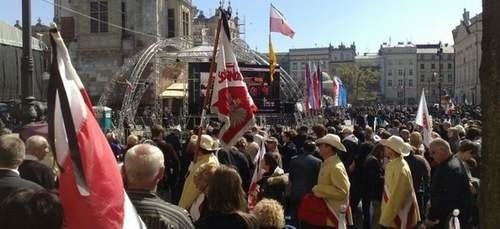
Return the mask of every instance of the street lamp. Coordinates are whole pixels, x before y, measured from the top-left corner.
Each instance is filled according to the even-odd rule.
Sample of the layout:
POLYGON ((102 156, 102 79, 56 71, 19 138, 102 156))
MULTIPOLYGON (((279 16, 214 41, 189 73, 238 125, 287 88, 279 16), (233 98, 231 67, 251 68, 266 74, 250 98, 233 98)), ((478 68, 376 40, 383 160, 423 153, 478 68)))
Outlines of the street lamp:
POLYGON ((441 92, 442 88, 441 81, 442 83, 441 70, 442 70, 441 63, 443 51, 441 42, 439 42, 439 47, 437 53, 439 59, 439 63, 438 84, 438 100, 439 108, 441 108, 441 92))

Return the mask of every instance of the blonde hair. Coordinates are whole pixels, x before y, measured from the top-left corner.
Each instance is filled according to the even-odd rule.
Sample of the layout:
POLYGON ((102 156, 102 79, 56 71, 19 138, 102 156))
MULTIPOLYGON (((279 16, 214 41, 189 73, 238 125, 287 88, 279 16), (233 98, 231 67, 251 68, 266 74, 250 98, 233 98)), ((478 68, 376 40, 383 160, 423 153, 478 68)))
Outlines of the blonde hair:
POLYGON ((285 225, 284 212, 283 208, 280 203, 275 200, 271 199, 263 199, 258 202, 254 209, 254 213, 258 221, 261 228, 283 228, 285 225))
POLYGON ((415 147, 417 148, 421 145, 423 140, 422 139, 422 135, 418 132, 415 131, 410 134, 410 144, 415 147))

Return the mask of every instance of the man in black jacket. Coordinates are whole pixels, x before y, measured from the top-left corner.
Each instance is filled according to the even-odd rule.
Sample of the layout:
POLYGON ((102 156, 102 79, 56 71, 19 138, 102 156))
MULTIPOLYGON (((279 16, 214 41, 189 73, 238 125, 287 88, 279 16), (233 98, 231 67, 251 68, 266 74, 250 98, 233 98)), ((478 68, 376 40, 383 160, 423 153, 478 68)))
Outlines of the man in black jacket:
POLYGON ((36 183, 49 190, 55 189, 55 175, 51 168, 41 162, 49 150, 49 145, 47 141, 44 137, 37 135, 29 137, 26 141, 26 155, 24 160, 19 167, 20 176, 25 179, 29 180, 36 183))
POLYGON ((321 165, 321 160, 313 156, 313 154, 316 149, 316 145, 313 141, 307 140, 304 144, 303 150, 297 155, 291 158, 290 166, 289 181, 291 185, 289 206, 289 210, 288 214, 292 216, 292 225, 298 226, 296 215, 300 202, 304 196, 306 194, 312 191, 312 187, 317 184, 318 175, 321 165))
MULTIPOLYGON (((180 175, 180 163, 179 158, 175 150, 171 144, 165 142, 164 138, 165 132, 164 128, 160 125, 156 125, 151 128, 152 139, 156 145, 163 153, 165 160, 165 181, 160 182, 158 185, 158 192, 161 198, 165 200, 170 202, 176 203, 176 200, 172 199, 172 191, 176 191, 180 188, 178 182, 180 175)), ((177 197, 178 195, 173 194, 177 197)))
POLYGON ((434 168, 434 172, 431 185, 431 209, 430 207, 428 218, 425 222, 426 226, 434 228, 447 228, 449 217, 455 208, 460 211, 459 217, 460 223, 466 227, 470 224, 472 205, 470 182, 465 168, 460 160, 453 156, 449 145, 445 140, 437 138, 430 143, 430 148, 431 156, 438 165, 434 168))
POLYGON ((22 162, 25 156, 25 148, 24 144, 21 139, 15 136, 11 135, 4 135, 0 137, 0 203, 4 199, 10 194, 14 192, 19 189, 43 189, 40 185, 27 180, 21 178, 17 169, 22 162))

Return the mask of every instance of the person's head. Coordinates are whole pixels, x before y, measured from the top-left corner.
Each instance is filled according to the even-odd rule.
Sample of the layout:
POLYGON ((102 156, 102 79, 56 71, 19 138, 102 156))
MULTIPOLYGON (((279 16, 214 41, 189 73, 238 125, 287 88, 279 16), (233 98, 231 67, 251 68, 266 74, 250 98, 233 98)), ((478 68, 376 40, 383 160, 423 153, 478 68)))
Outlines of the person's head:
POLYGON ((10 129, 3 127, 4 128, 0 128, 0 136, 12 134, 12 131, 10 129))
POLYGON ((316 124, 316 125, 312 127, 312 129, 316 137, 316 138, 320 138, 326 135, 327 134, 327 130, 323 124, 316 124))
POLYGON ((373 140, 374 132, 372 128, 370 127, 366 127, 365 130, 365 134, 364 132, 365 138, 365 139, 369 141, 373 140))
POLYGON ((106 132, 106 138, 109 143, 112 143, 116 141, 116 134, 112 132, 108 132, 107 134, 106 132))
POLYGON ((446 121, 442 123, 442 127, 444 131, 447 131, 449 127, 450 128, 451 127, 451 123, 448 121, 446 121))
POLYGON ((461 142, 459 146, 457 156, 463 161, 468 161, 478 157, 479 153, 479 146, 475 143, 467 139, 462 141, 461 142))
POLYGON ((194 183, 197 189, 206 194, 208 190, 208 186, 213 176, 213 175, 218 167, 218 165, 214 163, 205 163, 194 171, 194 173, 193 177, 194 183))
POLYGON ((242 181, 237 171, 234 169, 224 165, 217 168, 208 187, 207 198, 209 207, 212 211, 222 213, 232 213, 245 210, 245 204, 245 194, 241 186, 242 181))
POLYGON ((410 155, 411 147, 408 143, 405 143, 403 139, 401 137, 397 136, 392 136, 387 139, 384 139, 379 142, 384 146, 384 154, 386 158, 391 159, 389 160, 394 159, 398 157, 402 157, 410 155))
POLYGON ((270 137, 265 140, 266 145, 266 149, 269 151, 273 151, 277 150, 278 146, 278 140, 274 137, 270 137))
POLYGON ((267 172, 273 172, 281 163, 281 157, 279 153, 273 152, 266 152, 268 153, 264 154, 263 160, 261 162, 261 168, 265 170, 267 172))
POLYGON ((284 210, 280 203, 275 200, 271 199, 263 199, 257 203, 254 209, 254 214, 256 217, 259 224, 259 228, 264 229, 282 229, 285 225, 284 210))
POLYGON ((49 144, 46 139, 43 136, 35 135, 33 136, 32 136, 27 139, 25 144, 26 148, 26 154, 30 154, 36 157, 40 160, 44 160, 43 159, 49 151, 49 144))
POLYGON ((339 136, 332 134, 328 134, 323 137, 319 139, 316 140, 316 144, 318 145, 319 149, 319 153, 321 157, 325 160, 331 156, 335 155, 340 152, 347 152, 347 151, 344 145, 342 144, 339 136))
POLYGON ((151 128, 151 134, 153 138, 163 138, 165 133, 165 132, 164 128, 160 125, 157 124, 155 125, 151 128))
POLYGON ((465 138, 473 141, 479 139, 481 136, 481 129, 480 129, 477 127, 474 126, 469 128, 466 131, 466 136, 465 138))
POLYGON ((4 135, 0 137, 0 167, 2 168, 17 169, 24 159, 25 155, 25 145, 21 139, 13 135, 4 135))
POLYGON ((458 129, 454 127, 449 127, 451 128, 448 128, 447 132, 447 136, 449 140, 458 140, 460 139, 458 129))
POLYGON ((127 137, 126 142, 127 146, 130 147, 137 145, 139 142, 139 138, 135 135, 132 134, 127 137))
POLYGON ((432 140, 430 144, 429 145, 430 155, 433 160, 434 163, 439 164, 448 159, 452 154, 449 143, 446 141, 440 138, 435 138, 437 139, 432 140))
POLYGON ((247 143, 251 143, 254 142, 254 137, 252 133, 250 132, 246 132, 243 136, 247 142, 247 143))
POLYGON ((282 133, 282 138, 283 142, 285 142, 286 143, 291 141, 297 134, 294 130, 288 130, 290 131, 286 131, 282 133))
POLYGON ((48 229, 59 229, 63 228, 63 209, 58 196, 56 192, 43 189, 36 190, 32 189, 20 189, 7 196, 0 205, 0 224, 3 229, 20 229, 18 228, 29 229, 45 228, 48 229))
POLYGON ((418 132, 415 131, 410 134, 409 141, 410 145, 415 146, 413 147, 419 148, 423 142, 422 135, 418 132))
POLYGON ((384 147, 385 149, 384 145, 380 144, 376 144, 375 146, 370 153, 376 158, 380 161, 382 161, 384 158, 384 147))
POLYGON ((314 141, 310 140, 306 140, 304 143, 304 144, 303 148, 305 153, 312 153, 316 151, 316 143, 314 141))
POLYGON ((148 144, 140 144, 134 146, 127 151, 122 169, 125 184, 128 189, 151 190, 155 190, 157 183, 163 178, 165 169, 164 162, 164 157, 162 151, 158 147, 148 144))
MULTIPOLYGON (((209 154, 216 152, 219 148, 219 146, 218 142, 213 139, 210 135, 202 134, 199 143, 199 151, 202 155, 209 154)), ((198 146, 198 136, 196 135, 192 135, 190 141, 194 143, 196 145, 194 146, 198 146)))
POLYGON ((402 139, 406 142, 409 142, 410 134, 409 130, 407 129, 401 129, 400 131, 400 135, 402 139))

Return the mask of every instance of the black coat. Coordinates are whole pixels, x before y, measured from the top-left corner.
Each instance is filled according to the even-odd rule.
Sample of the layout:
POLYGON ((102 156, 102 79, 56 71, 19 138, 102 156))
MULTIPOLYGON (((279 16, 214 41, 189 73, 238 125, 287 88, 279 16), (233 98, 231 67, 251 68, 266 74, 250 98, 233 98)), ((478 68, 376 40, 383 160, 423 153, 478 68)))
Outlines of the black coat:
POLYGON ((435 228, 446 228, 448 222, 448 218, 454 209, 459 209, 460 211, 459 217, 461 224, 466 224, 470 222, 472 207, 472 198, 469 183, 470 183, 468 175, 465 167, 460 160, 452 156, 434 168, 434 173, 431 186, 431 207, 429 211, 429 216, 428 218, 432 220, 439 219, 441 223, 435 228))
POLYGON ((219 162, 222 164, 227 165, 236 169, 240 176, 242 180, 242 187, 245 192, 249 190, 250 183, 252 178, 253 171, 250 166, 251 162, 249 162, 245 154, 239 151, 238 149, 233 148, 228 151, 226 150, 219 150, 217 154, 219 162))
POLYGON ((215 229, 213 228, 222 229, 245 229, 249 228, 245 220, 242 216, 237 213, 226 214, 222 213, 214 212, 210 211, 201 218, 195 223, 195 227, 199 229, 215 229))
POLYGON ((294 143, 293 142, 289 142, 284 144, 282 145, 284 146, 280 147, 279 151, 281 154, 283 166, 283 169, 287 172, 289 171, 290 163, 291 158, 297 155, 297 149, 294 143))
POLYGON ((18 174, 13 171, 12 171, 5 169, 0 169, 0 202, 1 202, 10 194, 14 192, 19 189, 41 189, 44 188, 35 183, 21 178, 18 174))
POLYGON ((290 165, 289 180, 291 185, 290 194, 290 204, 299 204, 304 195, 312 191, 312 187, 317 184, 318 175, 321 165, 321 160, 308 153, 302 153, 292 158, 290 165))
POLYGON ((372 200, 377 201, 381 201, 383 191, 384 181, 384 169, 378 159, 374 156, 370 154, 367 157, 364 163, 363 176, 363 186, 367 188, 363 188, 363 197, 372 200))
POLYGON ((55 177, 53 171, 47 166, 38 161, 32 160, 24 160, 19 167, 20 176, 24 179, 29 180, 38 184, 45 188, 50 190, 55 188, 55 177))

